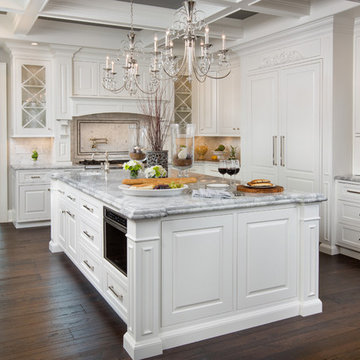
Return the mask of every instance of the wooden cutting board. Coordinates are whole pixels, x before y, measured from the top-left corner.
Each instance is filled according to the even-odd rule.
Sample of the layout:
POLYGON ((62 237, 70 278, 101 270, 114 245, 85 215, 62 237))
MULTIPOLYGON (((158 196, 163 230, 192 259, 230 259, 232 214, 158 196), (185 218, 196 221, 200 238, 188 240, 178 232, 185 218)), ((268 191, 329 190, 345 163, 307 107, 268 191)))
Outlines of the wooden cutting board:
POLYGON ((251 188, 246 186, 241 185, 237 185, 237 191, 251 193, 277 193, 285 191, 283 190, 285 189, 281 186, 277 186, 269 188, 254 188, 256 187, 251 188))

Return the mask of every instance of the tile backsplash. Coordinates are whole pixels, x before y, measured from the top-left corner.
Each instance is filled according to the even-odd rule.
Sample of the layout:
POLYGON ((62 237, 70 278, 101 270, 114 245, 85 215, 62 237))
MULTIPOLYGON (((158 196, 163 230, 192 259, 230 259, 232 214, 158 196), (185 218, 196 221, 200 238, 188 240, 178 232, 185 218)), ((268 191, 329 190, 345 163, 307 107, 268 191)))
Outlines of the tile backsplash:
POLYGON ((33 150, 37 150, 39 155, 38 162, 45 164, 52 163, 53 159, 53 138, 9 138, 9 156, 10 164, 24 164, 24 165, 33 163, 31 156, 33 150))
MULTIPOLYGON (((240 158, 240 137, 220 137, 216 136, 212 137, 208 137, 196 136, 195 139, 195 148, 200 145, 205 145, 209 148, 205 156, 205 160, 211 160, 212 155, 214 150, 221 144, 225 146, 225 157, 229 156, 230 150, 230 145, 237 147, 237 158, 240 158)), ((195 150, 195 160, 198 160, 198 156, 195 150)))

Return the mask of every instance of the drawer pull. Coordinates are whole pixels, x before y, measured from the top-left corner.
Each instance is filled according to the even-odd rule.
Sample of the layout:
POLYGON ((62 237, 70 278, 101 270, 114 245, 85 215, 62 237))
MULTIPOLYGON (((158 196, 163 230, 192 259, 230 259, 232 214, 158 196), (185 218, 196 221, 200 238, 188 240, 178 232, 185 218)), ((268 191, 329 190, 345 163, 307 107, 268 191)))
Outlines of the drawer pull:
POLYGON ((61 194, 64 195, 64 191, 63 191, 59 189, 56 190, 61 194))
POLYGON ((360 191, 348 190, 347 191, 348 193, 359 194, 360 196, 360 191))
POLYGON ((67 212, 64 210, 62 210, 61 213, 64 214, 67 212))
POLYGON ((52 190, 50 188, 46 189, 50 192, 52 190))
POLYGON ((71 211, 66 211, 67 214, 73 218, 75 218, 75 215, 70 212, 71 211))
POLYGON ((92 213, 94 212, 94 209, 87 206, 88 205, 83 205, 83 207, 92 213))
POLYGON ((72 195, 67 195, 67 199, 68 197, 71 201, 75 201, 77 199, 71 196, 72 195))
POLYGON ((94 240, 94 236, 89 234, 85 229, 83 232, 89 239, 94 240))
POLYGON ((85 260, 83 261, 86 266, 92 271, 94 271, 94 266, 91 266, 88 262, 88 260, 85 260))
POLYGON ((31 176, 31 179, 39 179, 42 177, 38 176, 31 176))
POLYGON ((113 286, 110 286, 108 287, 111 292, 118 298, 122 301, 123 301, 123 295, 120 295, 116 293, 113 286))

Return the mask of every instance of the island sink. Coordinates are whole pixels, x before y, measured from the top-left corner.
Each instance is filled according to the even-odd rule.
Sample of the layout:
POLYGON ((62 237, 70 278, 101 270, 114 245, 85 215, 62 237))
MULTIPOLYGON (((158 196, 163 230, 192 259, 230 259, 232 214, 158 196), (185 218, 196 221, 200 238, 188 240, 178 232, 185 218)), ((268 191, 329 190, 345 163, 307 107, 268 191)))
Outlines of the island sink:
POLYGON ((189 194, 171 198, 152 198, 123 196, 118 186, 125 175, 122 170, 112 170, 109 175, 81 176, 81 171, 56 175, 52 181, 51 193, 52 215, 52 230, 50 248, 52 252, 64 252, 81 271, 127 325, 127 331, 124 337, 124 347, 133 359, 142 359, 160 354, 165 349, 245 329, 298 315, 307 316, 323 311, 318 293, 319 202, 326 200, 321 194, 287 192, 275 195, 242 196, 234 199, 194 199, 189 194), (118 236, 125 245, 119 247, 119 252, 126 252, 127 272, 107 260, 103 213, 106 208, 126 219, 127 231, 119 231, 118 236))

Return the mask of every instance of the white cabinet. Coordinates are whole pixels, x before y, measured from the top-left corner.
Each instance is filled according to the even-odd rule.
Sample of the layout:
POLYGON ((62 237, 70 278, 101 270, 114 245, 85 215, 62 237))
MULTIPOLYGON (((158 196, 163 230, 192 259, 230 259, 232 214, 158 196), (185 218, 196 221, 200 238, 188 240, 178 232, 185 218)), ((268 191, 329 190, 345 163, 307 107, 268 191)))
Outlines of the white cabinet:
POLYGON ((249 170, 249 178, 268 178, 272 181, 292 190, 315 192, 319 190, 320 160, 320 147, 321 141, 320 134, 321 112, 320 97, 321 63, 312 63, 289 67, 276 71, 250 75, 248 81, 248 101, 246 141, 247 145, 245 163, 249 170))
POLYGON ((238 309, 249 307, 262 305, 295 297, 297 293, 297 254, 298 234, 296 220, 297 209, 286 209, 255 212, 238 215, 238 236, 239 240, 238 245, 238 287, 239 291, 238 296, 238 309))
POLYGON ((16 137, 40 137, 53 136, 53 122, 54 112, 52 98, 51 65, 50 61, 40 60, 33 60, 15 57, 12 64, 12 84, 13 94, 12 98, 13 108, 13 114, 12 135, 16 137))
POLYGON ((49 184, 33 184, 29 185, 19 185, 19 210, 18 217, 19 221, 44 221, 50 219, 50 197, 49 184))
POLYGON ((197 124, 197 134, 203 136, 212 136, 216 135, 227 136, 236 136, 240 135, 240 114, 239 110, 240 90, 240 71, 239 67, 234 67, 227 78, 219 80, 208 78, 205 82, 201 83, 194 81, 193 84, 194 102, 193 109, 193 122, 197 124))
POLYGON ((77 220, 78 216, 77 211, 71 207, 67 206, 67 208, 65 211, 65 242, 67 246, 65 251, 67 252, 67 255, 74 259, 76 259, 78 250, 77 251, 78 243, 77 220))
POLYGON ((99 95, 99 82, 100 78, 99 71, 99 65, 97 62, 83 61, 74 61, 74 95, 95 96, 99 95))
POLYGON ((346 255, 351 255, 360 259, 360 183, 354 182, 336 181, 336 243, 340 248, 341 253, 343 248, 353 251, 353 252, 346 253, 346 255))
POLYGON ((233 284, 233 267, 232 256, 234 248, 233 239, 233 219, 231 215, 213 216, 205 218, 195 218, 171 221, 164 221, 162 227, 162 284, 163 288, 162 295, 162 325, 165 326, 206 317, 233 310, 233 302, 232 292, 233 284))
POLYGON ((43 226, 49 224, 51 208, 50 207, 50 173, 46 170, 15 170, 11 169, 11 198, 12 220, 16 228, 22 227, 43 226))

